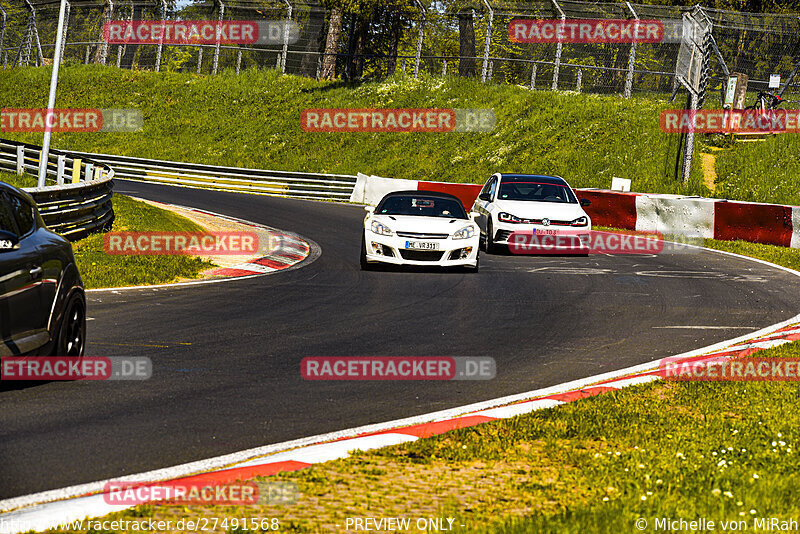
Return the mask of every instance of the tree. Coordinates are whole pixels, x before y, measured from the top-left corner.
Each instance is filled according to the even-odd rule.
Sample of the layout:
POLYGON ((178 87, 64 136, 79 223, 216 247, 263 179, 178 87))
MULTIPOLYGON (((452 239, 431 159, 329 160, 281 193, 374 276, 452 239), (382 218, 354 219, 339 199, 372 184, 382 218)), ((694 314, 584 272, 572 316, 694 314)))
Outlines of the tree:
POLYGON ((321 75, 321 79, 334 79, 336 75, 336 68, 338 47, 341 34, 342 22, 342 9, 338 7, 333 7, 331 11, 329 22, 322 70, 321 75))
POLYGON ((476 72, 476 63, 475 61, 476 49, 473 12, 471 11, 457 14, 459 26, 459 75, 463 77, 474 77, 476 72))

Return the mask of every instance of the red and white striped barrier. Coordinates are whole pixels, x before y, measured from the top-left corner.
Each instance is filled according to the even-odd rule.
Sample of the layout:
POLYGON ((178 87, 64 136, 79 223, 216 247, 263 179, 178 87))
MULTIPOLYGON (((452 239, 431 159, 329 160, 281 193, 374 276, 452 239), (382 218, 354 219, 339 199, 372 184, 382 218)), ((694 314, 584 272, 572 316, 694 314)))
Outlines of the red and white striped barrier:
MULTIPOLYGON (((620 192, 596 189, 577 189, 576 194, 591 201, 591 205, 585 208, 595 226, 607 226, 646 232, 658 232, 662 234, 709 238, 724 240, 740 240, 796 248, 800 248, 800 207, 673 195, 620 192)), ((400 190, 422 190, 446 192, 458 197, 467 209, 471 208, 481 189, 482 185, 454 183, 391 179, 359 174, 356 186, 351 197, 351 202, 374 205, 387 193, 400 190)))

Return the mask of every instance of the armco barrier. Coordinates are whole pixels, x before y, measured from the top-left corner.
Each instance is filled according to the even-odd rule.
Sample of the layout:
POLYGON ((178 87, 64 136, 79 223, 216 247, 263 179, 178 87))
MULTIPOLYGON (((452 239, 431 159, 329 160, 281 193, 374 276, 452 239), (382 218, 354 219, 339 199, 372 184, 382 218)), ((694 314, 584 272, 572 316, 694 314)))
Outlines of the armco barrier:
POLYGON ((198 188, 206 188, 224 191, 245 192, 304 199, 347 201, 350 197, 357 180, 356 176, 348 175, 279 171, 217 166, 103 154, 73 152, 73 154, 89 158, 113 166, 116 178, 198 188))
MULTIPOLYGON (((585 208, 595 226, 606 226, 648 232, 659 232, 663 234, 731 240, 740 240, 796 248, 800 248, 800 207, 733 201, 686 196, 619 192, 595 189, 577 189, 576 194, 591 201, 591 205, 585 208)), ((359 174, 357 183, 350 201, 374 205, 388 192, 405 189, 447 192, 459 198, 467 209, 471 208, 481 189, 481 185, 405 180, 399 180, 359 174)))
MULTIPOLYGON (((114 218, 112 196, 114 171, 108 166, 89 158, 77 157, 70 153, 58 150, 52 150, 48 159, 47 177, 48 181, 55 184, 32 188, 24 188, 35 200, 45 223, 49 228, 73 241, 80 239, 95 231, 110 228, 114 218)), ((17 174, 25 174, 38 175, 38 170, 41 147, 25 143, 0 139, 0 169, 17 174)))

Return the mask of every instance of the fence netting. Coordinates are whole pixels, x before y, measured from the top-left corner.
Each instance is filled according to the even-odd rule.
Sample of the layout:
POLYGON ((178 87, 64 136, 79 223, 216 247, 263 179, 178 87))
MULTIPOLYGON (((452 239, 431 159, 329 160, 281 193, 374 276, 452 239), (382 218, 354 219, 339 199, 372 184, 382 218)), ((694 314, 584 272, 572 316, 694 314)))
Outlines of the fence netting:
MULTIPOLYGON (((201 0, 176 5, 174 0, 74 0, 68 3, 63 61, 69 63, 100 63, 128 69, 150 69, 211 74, 227 69, 275 68, 282 72, 314 78, 354 80, 382 77, 402 70, 408 73, 472 77, 495 83, 515 84, 537 89, 572 90, 606 94, 671 93, 677 88, 676 73, 682 70, 681 40, 688 16, 700 17, 710 28, 714 49, 705 71, 708 101, 716 102, 730 73, 746 73, 752 91, 768 89, 770 75, 780 74, 784 98, 791 102, 800 101, 800 83, 795 82, 800 56, 800 16, 792 14, 754 14, 701 7, 676 7, 613 2, 586 2, 575 0, 516 2, 462 0, 386 2, 355 12, 326 8, 312 1, 280 0, 201 0), (104 42, 103 25, 111 20, 132 21, 152 20, 273 21, 293 24, 298 31, 290 37, 255 44, 205 43, 173 44, 169 43, 119 44, 104 42), (543 19, 558 21, 598 20, 659 21, 664 25, 663 38, 657 42, 519 42, 508 29, 517 21, 543 19)), ((5 68, 50 64, 54 55, 59 4, 56 0, 0 0, 0 63, 5 68)))

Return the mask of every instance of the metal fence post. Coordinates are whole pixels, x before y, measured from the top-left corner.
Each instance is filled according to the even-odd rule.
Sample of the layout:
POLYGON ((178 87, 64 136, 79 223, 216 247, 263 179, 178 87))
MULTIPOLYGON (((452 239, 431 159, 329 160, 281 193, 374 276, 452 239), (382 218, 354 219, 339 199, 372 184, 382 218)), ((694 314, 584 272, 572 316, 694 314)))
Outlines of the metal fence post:
POLYGON ((418 0, 414 0, 420 10, 421 18, 416 50, 414 72, 414 77, 417 78, 418 76, 421 57, 422 45, 423 47, 424 34, 427 16, 427 12, 425 6, 418 0))
POLYGON ((489 17, 487 23, 487 27, 486 31, 484 53, 482 69, 481 81, 486 83, 488 67, 490 47, 491 43, 491 33, 493 22, 494 12, 488 0, 483 0, 484 4, 487 8, 489 12, 489 17))
POLYGON ((578 69, 576 84, 576 90, 579 94, 581 92, 582 78, 582 69, 578 69))
POLYGON ((443 77, 447 75, 447 67, 448 67, 446 58, 443 61, 442 71, 442 75, 443 77))
POLYGON ((124 45, 118 45, 117 53, 116 66, 118 68, 120 68, 121 64, 121 60, 123 53, 124 45))
POLYGON ((161 0, 161 23, 162 23, 159 42, 157 48, 155 63, 155 71, 158 72, 160 71, 160 67, 162 54, 163 44, 163 36, 165 32, 165 18, 167 6, 166 5, 166 0, 161 0))
POLYGON ((284 2, 287 6, 287 12, 286 21, 284 26, 283 39, 283 45, 281 57, 279 62, 279 66, 281 73, 285 73, 288 50, 289 30, 293 12, 293 7, 289 0, 284 0, 284 2))
POLYGON ((486 81, 490 81, 492 80, 493 68, 494 61, 492 59, 489 63, 487 74, 486 81))
MULTIPOLYGON (((109 46, 107 42, 103 41, 100 45, 101 49, 101 64, 106 65, 107 57, 109 46)), ((104 20, 104 24, 108 23, 112 20, 113 16, 113 11, 114 7, 113 0, 107 0, 109 5, 108 16, 104 20)))
POLYGON ((32 15, 31 13, 33 35, 35 38, 36 44, 37 54, 39 65, 44 65, 44 59, 38 30, 38 26, 36 20, 36 11, 33 6, 28 0, 25 1, 31 6, 32 15))
POLYGON ((67 41, 67 34, 68 30, 71 5, 69 1, 67 1, 66 4, 65 18, 63 35, 62 38, 61 59, 62 65, 67 41))
POLYGON ((203 46, 199 44, 198 49, 199 47, 198 56, 198 62, 196 71, 199 75, 200 74, 202 66, 203 54, 203 46))
POLYGON ((241 49, 238 49, 237 54, 236 70, 236 74, 239 75, 240 71, 241 64, 242 58, 242 53, 241 49))
POLYGON ((536 63, 533 63, 532 68, 530 83, 530 89, 533 90, 535 89, 536 78, 537 72, 537 67, 536 63))
POLYGON ((628 66, 623 95, 626 99, 631 97, 636 53, 636 48, 637 44, 635 38, 638 33, 639 25, 639 17, 633 7, 628 0, 624 1, 631 12, 635 20, 634 27, 634 39, 631 45, 629 55, 628 66))
POLYGON ((86 50, 85 58, 85 62, 83 63, 87 64, 89 63, 90 51, 90 45, 87 45, 86 50))
POLYGON ((16 171, 17 175, 23 175, 24 169, 25 147, 19 144, 16 148, 16 157, 17 155, 16 164, 16 171))
MULTIPOLYGON (((557 43, 556 54, 554 65, 553 77, 551 89, 555 92, 558 88, 558 80, 563 46, 563 42, 559 31, 559 38, 557 43)), ((556 0, 551 0, 558 11, 559 12, 562 23, 566 20, 565 14, 556 0)))
POLYGON ((94 164, 88 162, 85 164, 84 181, 91 181, 93 176, 93 172, 94 164))
POLYGON ((212 70, 212 74, 217 74, 218 70, 218 64, 220 48, 221 36, 221 28, 225 10, 225 6, 222 0, 216 0, 220 6, 220 10, 218 20, 215 49, 212 70))
MULTIPOLYGON (((686 134, 686 141, 682 173, 682 183, 687 184, 690 178, 691 166, 693 155, 694 137, 694 133, 693 129, 690 129, 686 134)), ((695 92, 690 91, 690 117, 694 117, 694 113, 698 106, 699 101, 698 96, 695 92)))
MULTIPOLYGON (((2 15, 2 28, 0 28, 0 57, 4 56, 3 55, 3 48, 6 25, 7 14, 5 10, 0 5, 0 15, 2 15)), ((4 70, 6 67, 5 62, 4 64, 4 70)), ((7 52, 6 55, 7 57, 7 52)))
POLYGON ((57 162, 57 185, 64 185, 64 176, 66 164, 66 155, 58 155, 57 162))

